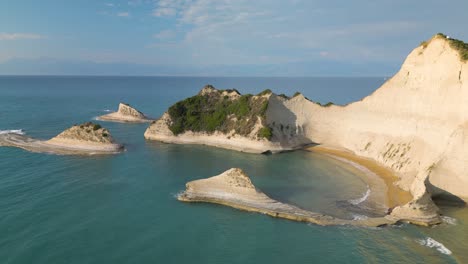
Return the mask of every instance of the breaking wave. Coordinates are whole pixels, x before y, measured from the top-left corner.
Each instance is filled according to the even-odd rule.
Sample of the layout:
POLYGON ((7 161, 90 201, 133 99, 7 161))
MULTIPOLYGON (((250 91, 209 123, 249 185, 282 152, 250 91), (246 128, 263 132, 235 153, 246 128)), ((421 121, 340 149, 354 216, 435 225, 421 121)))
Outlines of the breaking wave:
POLYGON ((443 254, 450 255, 453 253, 441 243, 429 237, 428 237, 424 239, 417 240, 418 243, 422 245, 430 248, 434 248, 438 251, 443 254))
POLYGON ((441 217, 444 223, 451 225, 457 225, 457 220, 454 218, 447 216, 443 216, 441 217))
POLYGON ((17 129, 19 130, 0 130, 0 134, 16 134, 23 135, 26 133, 21 129, 17 129))
POLYGON ((367 190, 362 197, 355 199, 353 199, 349 200, 350 203, 354 205, 358 205, 365 201, 370 195, 371 191, 369 187, 370 186, 367 186, 367 190))

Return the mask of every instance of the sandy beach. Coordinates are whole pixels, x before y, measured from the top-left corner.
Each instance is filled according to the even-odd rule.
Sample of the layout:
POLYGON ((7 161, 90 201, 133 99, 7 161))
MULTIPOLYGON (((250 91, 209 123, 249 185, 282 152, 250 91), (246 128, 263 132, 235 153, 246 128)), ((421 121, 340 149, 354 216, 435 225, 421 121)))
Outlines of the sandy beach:
POLYGON ((314 146, 312 147, 307 147, 306 150, 312 152, 321 153, 332 157, 336 157, 341 158, 360 165, 366 168, 380 177, 385 183, 387 187, 387 197, 388 207, 393 208, 400 205, 403 205, 411 201, 413 197, 410 192, 403 190, 394 184, 400 179, 395 175, 388 169, 380 165, 376 162, 372 160, 360 157, 348 151, 332 148, 321 146, 314 146))

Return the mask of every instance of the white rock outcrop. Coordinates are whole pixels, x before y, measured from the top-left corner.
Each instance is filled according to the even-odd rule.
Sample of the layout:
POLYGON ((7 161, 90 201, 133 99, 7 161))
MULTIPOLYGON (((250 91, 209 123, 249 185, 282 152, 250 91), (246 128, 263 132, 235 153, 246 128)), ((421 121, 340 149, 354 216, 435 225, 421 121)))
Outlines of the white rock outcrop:
POLYGON ((117 112, 110 113, 102 116, 97 117, 98 120, 106 121, 121 122, 129 122, 138 123, 151 122, 152 120, 147 117, 141 112, 132 107, 128 104, 122 103, 120 103, 117 112))

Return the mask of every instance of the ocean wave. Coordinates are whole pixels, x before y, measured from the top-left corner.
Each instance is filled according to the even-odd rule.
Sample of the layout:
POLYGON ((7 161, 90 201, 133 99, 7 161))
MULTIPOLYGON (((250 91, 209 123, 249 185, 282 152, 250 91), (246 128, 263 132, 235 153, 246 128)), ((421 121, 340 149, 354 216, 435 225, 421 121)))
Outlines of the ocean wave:
POLYGON ((349 200, 350 203, 354 205, 358 205, 365 201, 370 195, 371 191, 369 187, 370 186, 367 186, 367 190, 362 197, 355 199, 353 199, 349 200))
POLYGON ((438 251, 443 254, 450 255, 453 253, 441 243, 429 237, 424 238, 426 239, 421 239, 417 240, 418 243, 422 245, 430 248, 434 248, 438 251))
POLYGON ((457 225, 457 220, 454 218, 447 216, 443 216, 441 217, 444 223, 451 225, 457 225))
POLYGON ((16 134, 23 135, 26 133, 21 129, 17 129, 19 130, 0 130, 0 134, 16 134))
POLYGON ((108 109, 104 109, 103 112, 112 112, 112 110, 108 109))
POLYGON ((351 215, 353 216, 353 220, 363 220, 368 219, 368 217, 364 215, 355 214, 351 215))

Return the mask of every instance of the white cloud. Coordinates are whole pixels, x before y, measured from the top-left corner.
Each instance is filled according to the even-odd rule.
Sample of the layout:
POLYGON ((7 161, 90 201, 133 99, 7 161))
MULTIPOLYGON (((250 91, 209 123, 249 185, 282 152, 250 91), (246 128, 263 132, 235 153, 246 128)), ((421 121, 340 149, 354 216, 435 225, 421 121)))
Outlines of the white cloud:
POLYGON ((130 16, 129 12, 119 12, 118 14, 117 12, 117 16, 122 17, 130 17, 130 16))
POLYGON ((176 15, 188 5, 190 5, 192 1, 190 0, 161 0, 159 1, 158 1, 155 9, 153 10, 152 15, 158 17, 169 17, 174 16, 176 15))
POLYGON ((162 40, 165 40, 174 38, 176 36, 176 32, 175 32, 172 30, 164 30, 158 33, 153 35, 154 38, 162 40))
POLYGON ((153 11, 153 16, 161 17, 168 16, 174 16, 176 13, 176 9, 172 8, 160 7, 162 8, 158 8, 153 11))
POLYGON ((0 33, 0 40, 12 40, 31 39, 39 39, 46 38, 42 35, 30 33, 0 33))

